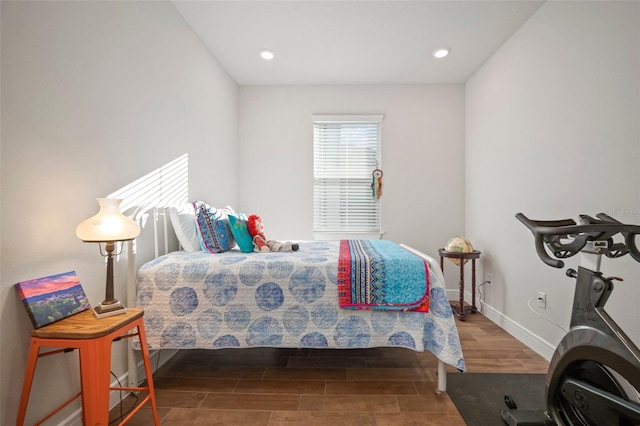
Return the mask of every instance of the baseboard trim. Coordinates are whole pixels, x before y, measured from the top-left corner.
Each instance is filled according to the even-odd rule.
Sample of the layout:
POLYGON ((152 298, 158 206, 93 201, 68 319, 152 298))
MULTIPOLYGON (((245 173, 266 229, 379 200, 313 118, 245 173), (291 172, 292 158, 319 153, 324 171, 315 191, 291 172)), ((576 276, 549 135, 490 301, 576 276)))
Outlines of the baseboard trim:
POLYGON ((479 310, 486 317, 533 350, 547 360, 550 360, 555 350, 555 346, 554 346, 539 336, 503 314, 492 307, 483 303, 479 310))
MULTIPOLYGON (((480 312, 486 317, 544 358, 550 360, 555 350, 555 346, 550 343, 512 319, 506 316, 501 312, 489 305, 477 299, 476 304, 480 312)), ((450 301, 457 302, 459 297, 459 292, 456 290, 447 290, 447 295, 450 301)), ((465 301, 469 302, 472 294, 465 292, 465 301)))
MULTIPOLYGON (((154 374, 155 372, 153 366, 160 367, 178 352, 177 350, 160 350, 150 352, 150 360, 154 374)), ((60 424, 71 426, 83 426, 82 409, 78 407, 78 409, 61 421, 60 424)), ((128 396, 130 392, 118 391, 111 391, 109 404, 110 410, 116 407, 120 402, 120 401, 128 396)), ((111 387, 120 387, 124 386, 128 383, 129 373, 127 372, 118 377, 118 379, 111 382, 111 387)), ((137 364, 137 368, 138 372, 137 377, 146 377, 144 368, 144 364, 141 359, 137 364)))
MULTIPOLYGON (((81 407, 77 409, 60 423, 61 424, 72 426, 83 426, 82 409, 81 407)), ((129 392, 119 391, 111 391, 109 405, 110 409, 112 409, 118 405, 120 401, 128 396, 129 392)), ((127 383, 128 373, 127 371, 116 380, 112 381, 110 385, 112 387, 119 387, 123 386, 127 383)))

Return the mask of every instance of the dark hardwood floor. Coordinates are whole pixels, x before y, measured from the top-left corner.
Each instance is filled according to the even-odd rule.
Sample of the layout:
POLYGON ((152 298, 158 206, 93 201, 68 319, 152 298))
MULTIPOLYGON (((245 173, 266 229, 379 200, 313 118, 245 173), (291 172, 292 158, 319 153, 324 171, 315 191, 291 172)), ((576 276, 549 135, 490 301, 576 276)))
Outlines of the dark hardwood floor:
MULTIPOLYGON (((362 350, 255 349, 203 350, 181 351, 158 370, 154 377, 159 418, 162 424, 177 426, 188 425, 333 425, 371 425, 384 426, 425 425, 442 426, 465 425, 447 394, 436 395, 436 359, 432 354, 392 348, 381 348, 362 350)), ((548 362, 480 314, 468 315, 465 322, 457 322, 468 372, 525 373, 547 373, 548 362)), ((144 406, 128 425, 153 425, 150 409, 144 406)), ((130 396, 121 405, 125 412, 136 400, 130 396)), ((120 414, 120 407, 116 407, 110 415, 116 424, 120 414)), ((448 367, 449 374, 460 374, 456 369, 448 367)))

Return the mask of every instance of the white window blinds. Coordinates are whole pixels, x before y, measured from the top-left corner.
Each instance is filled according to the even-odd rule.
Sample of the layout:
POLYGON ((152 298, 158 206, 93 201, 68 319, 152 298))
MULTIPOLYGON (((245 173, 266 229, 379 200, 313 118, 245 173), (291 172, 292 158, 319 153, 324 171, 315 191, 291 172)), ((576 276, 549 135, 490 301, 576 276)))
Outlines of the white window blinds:
POLYGON ((374 197, 372 187, 372 172, 380 166, 381 126, 382 116, 313 116, 314 136, 314 233, 381 234, 380 200, 374 197))

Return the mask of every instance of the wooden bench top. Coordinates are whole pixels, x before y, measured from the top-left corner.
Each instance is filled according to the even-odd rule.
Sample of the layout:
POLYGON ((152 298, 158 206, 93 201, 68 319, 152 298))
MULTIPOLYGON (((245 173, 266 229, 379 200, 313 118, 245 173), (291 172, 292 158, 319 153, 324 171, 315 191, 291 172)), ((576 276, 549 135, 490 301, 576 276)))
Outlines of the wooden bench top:
POLYGON ((84 311, 48 325, 41 328, 32 330, 31 336, 45 339, 92 339, 104 336, 130 323, 143 316, 144 310, 135 308, 128 308, 126 313, 100 319, 96 318, 92 309, 84 311))

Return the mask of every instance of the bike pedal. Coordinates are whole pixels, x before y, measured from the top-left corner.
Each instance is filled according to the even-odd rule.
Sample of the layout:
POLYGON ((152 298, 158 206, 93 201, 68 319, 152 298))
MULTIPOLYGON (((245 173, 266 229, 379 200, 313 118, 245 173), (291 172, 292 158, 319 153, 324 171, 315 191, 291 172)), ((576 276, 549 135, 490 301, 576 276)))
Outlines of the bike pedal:
POLYGON ((514 410, 518 408, 515 402, 511 396, 509 395, 504 395, 504 401, 506 406, 510 409, 514 409, 514 410))
POLYGON ((555 423, 546 410, 527 410, 507 409, 503 409, 501 413, 502 418, 505 423, 510 426, 555 426, 555 423))

